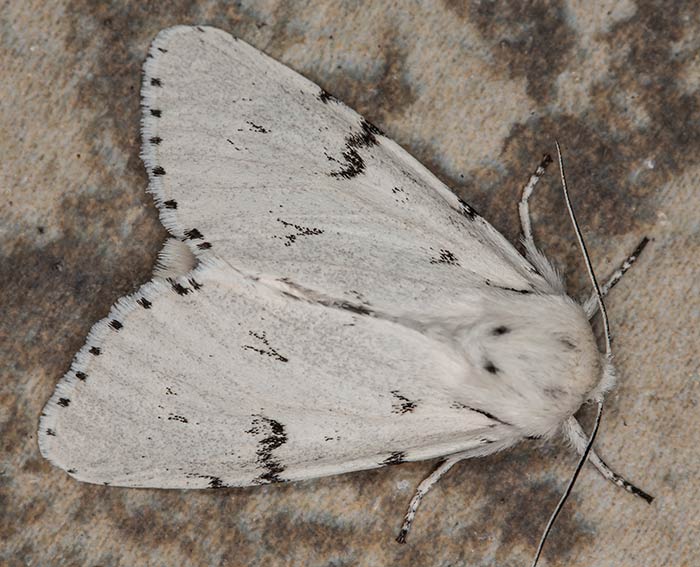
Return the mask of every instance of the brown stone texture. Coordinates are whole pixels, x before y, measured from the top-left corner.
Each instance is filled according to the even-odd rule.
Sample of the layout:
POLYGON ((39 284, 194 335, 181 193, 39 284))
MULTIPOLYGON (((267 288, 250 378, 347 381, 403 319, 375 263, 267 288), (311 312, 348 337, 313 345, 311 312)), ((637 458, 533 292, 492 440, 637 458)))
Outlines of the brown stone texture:
MULTIPOLYGON (((423 462, 293 484, 212 491, 176 491, 112 488, 78 483, 40 457, 36 431, 41 410, 90 328, 118 298, 147 281, 164 237, 139 156, 139 95, 141 68, 149 42, 161 28, 176 24, 208 24, 223 28, 302 73, 367 117, 426 165, 514 242, 518 237, 516 204, 520 187, 556 138, 563 145, 573 197, 597 272, 605 276, 645 235, 653 239, 642 257, 608 299, 620 385, 609 397, 597 446, 611 464, 657 497, 651 506, 605 482, 590 466, 583 472, 545 550, 542 566, 693 566, 700 555, 698 495, 700 259, 700 13, 696 2, 639 0, 331 2, 327 0, 199 2, 5 0, 0 7, 0 564, 11 566, 236 566, 240 565, 377 566, 527 566, 546 521, 577 460, 563 444, 528 442, 507 453, 459 464, 426 499, 406 546, 393 541, 412 491, 436 463, 423 462)), ((554 171, 549 172, 532 200, 536 238, 568 277, 572 295, 581 296, 589 286, 554 171)))

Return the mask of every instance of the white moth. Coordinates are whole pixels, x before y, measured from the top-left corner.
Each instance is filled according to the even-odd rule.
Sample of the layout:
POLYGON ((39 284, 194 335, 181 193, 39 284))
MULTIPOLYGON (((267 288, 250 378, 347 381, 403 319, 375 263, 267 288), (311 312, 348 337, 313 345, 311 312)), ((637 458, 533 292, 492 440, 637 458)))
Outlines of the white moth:
MULTIPOLYGON (((416 493, 400 536, 404 538, 421 497, 457 461, 500 451, 528 437, 549 437, 562 431, 582 455, 588 439, 573 415, 587 400, 599 401, 615 382, 609 358, 599 352, 589 321, 599 307, 595 296, 583 306, 569 298, 555 269, 534 246, 526 204, 543 167, 528 182, 520 205, 527 259, 477 213, 406 152, 352 110, 297 73, 217 28, 179 26, 162 31, 152 43, 144 68, 142 154, 163 224, 173 236, 165 245, 152 280, 114 305, 107 318, 95 324, 42 414, 38 439, 42 455, 80 481, 130 487, 215 488, 300 480, 416 460, 447 457, 416 493)), ((592 450, 587 457, 608 479, 647 497, 611 471, 592 450)), ((631 264, 635 254, 604 287, 603 294, 631 264)))

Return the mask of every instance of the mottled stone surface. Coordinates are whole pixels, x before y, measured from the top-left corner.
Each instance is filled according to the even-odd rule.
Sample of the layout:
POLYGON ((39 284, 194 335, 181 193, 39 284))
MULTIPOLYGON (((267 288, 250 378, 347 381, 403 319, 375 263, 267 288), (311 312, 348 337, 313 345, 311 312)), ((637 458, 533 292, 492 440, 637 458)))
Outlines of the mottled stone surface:
MULTIPOLYGON (((150 41, 160 28, 179 23, 204 23, 224 28, 301 72, 358 110, 422 161, 512 240, 518 238, 516 203, 519 188, 556 137, 564 147, 573 195, 597 270, 605 275, 645 234, 653 239, 640 262, 608 298, 621 383, 609 399, 598 446, 610 462, 657 497, 651 507, 604 482, 590 467, 585 470, 547 546, 543 565, 591 566, 694 565, 699 555, 698 442, 700 271, 700 13, 693 1, 443 2, 253 2, 174 2, 9 0, 0 5, 0 399, 0 563, 11 566, 260 565, 456 565, 511 566, 528 564, 540 533, 576 461, 563 446, 529 443, 502 455, 461 464, 426 498, 407 546, 393 542, 412 489, 435 463, 419 463, 289 485, 212 491, 133 490, 79 484, 41 458, 35 441, 39 413, 93 323, 105 315, 113 302, 146 281, 165 235, 146 189, 146 176, 138 156, 140 67, 150 41)), ((533 203, 537 238, 568 276, 574 295, 585 290, 585 275, 554 173, 547 175, 533 203)))

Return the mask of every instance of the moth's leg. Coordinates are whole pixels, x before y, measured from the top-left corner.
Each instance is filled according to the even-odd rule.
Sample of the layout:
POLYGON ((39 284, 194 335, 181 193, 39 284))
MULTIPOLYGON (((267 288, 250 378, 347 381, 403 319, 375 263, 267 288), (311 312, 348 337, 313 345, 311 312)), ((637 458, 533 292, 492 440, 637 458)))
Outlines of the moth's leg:
POLYGON ((563 280, 560 275, 544 254, 536 247, 532 231, 532 227, 529 209, 529 200, 533 193, 535 187, 544 173, 547 166, 552 162, 552 158, 546 153, 542 160, 523 189, 520 201, 518 206, 522 232, 522 242, 525 248, 525 257, 530 261, 537 271, 552 287, 554 291, 565 295, 565 288, 563 280))
MULTIPOLYGON (((602 296, 605 297, 612 288, 619 282, 622 277, 630 268, 635 262, 650 240, 645 236, 630 255, 618 268, 600 288, 602 296)), ((591 319, 599 309, 598 299, 594 291, 584 304, 584 310, 588 318, 591 319)))
POLYGON ((522 192, 520 201, 518 206, 523 236, 523 242, 529 254, 532 250, 536 250, 532 229, 531 220, 529 210, 529 199, 533 193, 535 187, 544 173, 546 168, 552 161, 551 155, 545 154, 542 160, 524 187, 522 192))
MULTIPOLYGON (((594 450, 590 450, 588 458, 589 462, 601 473, 603 477, 629 492, 644 499, 647 503, 651 503, 654 497, 640 489, 609 468, 607 464, 600 458, 594 450)), ((564 430, 565 434, 578 453, 582 454, 585 449, 588 439, 579 422, 572 415, 565 423, 564 430)))
POLYGON ((460 453, 449 457, 442 461, 434 471, 420 483, 411 501, 403 523, 396 540, 400 543, 405 543, 407 535, 410 529, 416 513, 422 499, 427 493, 456 463, 469 457, 472 453, 460 453))

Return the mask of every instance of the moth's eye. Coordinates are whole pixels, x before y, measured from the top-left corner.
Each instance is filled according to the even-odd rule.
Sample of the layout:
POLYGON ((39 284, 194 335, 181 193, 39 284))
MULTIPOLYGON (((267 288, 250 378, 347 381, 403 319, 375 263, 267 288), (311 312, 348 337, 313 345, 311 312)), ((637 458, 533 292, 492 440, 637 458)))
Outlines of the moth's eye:
POLYGON ((502 326, 495 327, 492 331, 492 335, 497 336, 503 335, 508 333, 512 330, 511 329, 505 326, 501 325, 502 326))

